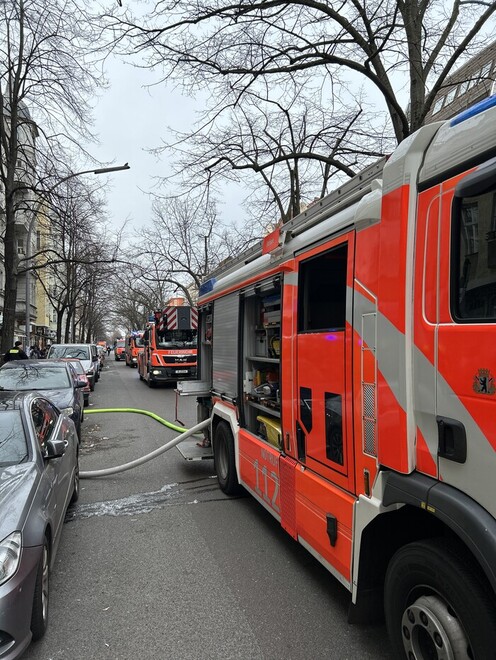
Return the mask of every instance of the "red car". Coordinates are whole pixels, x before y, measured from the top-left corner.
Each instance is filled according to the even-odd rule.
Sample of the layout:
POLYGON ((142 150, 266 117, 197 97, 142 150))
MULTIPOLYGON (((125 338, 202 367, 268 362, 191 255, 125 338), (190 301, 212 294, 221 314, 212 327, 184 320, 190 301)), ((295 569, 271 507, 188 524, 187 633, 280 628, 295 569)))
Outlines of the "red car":
POLYGON ((79 359, 61 358, 64 361, 70 362, 74 368, 77 374, 78 379, 86 382, 84 389, 83 387, 84 407, 87 407, 89 404, 89 397, 91 390, 90 383, 88 379, 84 367, 79 359))

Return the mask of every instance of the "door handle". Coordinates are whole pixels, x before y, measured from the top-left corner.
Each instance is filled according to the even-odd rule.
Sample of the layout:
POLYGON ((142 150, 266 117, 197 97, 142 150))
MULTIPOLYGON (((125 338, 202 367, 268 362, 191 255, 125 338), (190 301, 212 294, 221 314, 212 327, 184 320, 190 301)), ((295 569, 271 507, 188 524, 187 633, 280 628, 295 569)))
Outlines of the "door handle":
POLYGON ((467 455, 467 448, 466 431, 463 424, 457 420, 437 415, 436 419, 438 427, 438 456, 459 463, 465 463, 467 455))
POLYGON ((297 453, 299 461, 305 461, 306 457, 306 435, 302 427, 298 421, 296 421, 296 435, 297 453))

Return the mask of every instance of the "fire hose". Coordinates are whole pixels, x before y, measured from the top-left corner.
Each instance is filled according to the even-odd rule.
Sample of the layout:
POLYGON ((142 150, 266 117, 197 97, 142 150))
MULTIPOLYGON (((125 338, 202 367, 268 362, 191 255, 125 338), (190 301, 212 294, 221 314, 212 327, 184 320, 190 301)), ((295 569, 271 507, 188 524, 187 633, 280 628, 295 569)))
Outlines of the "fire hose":
POLYGON ((172 448, 187 438, 197 433, 207 427, 210 423, 210 419, 205 420, 189 429, 176 425, 164 419, 152 412, 139 409, 125 408, 109 408, 105 409, 94 409, 85 411, 85 414, 104 413, 135 413, 149 416, 165 426, 180 433, 181 434, 162 446, 140 458, 119 466, 92 471, 84 471, 79 474, 81 479, 107 476, 126 471, 143 464, 151 460, 157 456, 172 448))

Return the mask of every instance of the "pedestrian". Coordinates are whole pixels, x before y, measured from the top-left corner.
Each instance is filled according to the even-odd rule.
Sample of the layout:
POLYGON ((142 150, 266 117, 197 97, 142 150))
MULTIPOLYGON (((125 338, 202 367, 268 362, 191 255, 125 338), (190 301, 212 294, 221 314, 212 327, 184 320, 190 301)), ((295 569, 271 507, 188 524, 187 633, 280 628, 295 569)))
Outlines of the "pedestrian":
POLYGON ((107 354, 109 357, 111 350, 111 348, 108 344, 107 346, 107 354))
POLYGON ((23 359, 28 359, 28 357, 22 348, 22 341, 16 341, 13 348, 9 349, 4 356, 4 363, 12 360, 23 359))
POLYGON ((40 353, 39 349, 37 345, 33 345, 30 350, 29 354, 29 358, 32 359, 39 359, 40 357, 40 353))

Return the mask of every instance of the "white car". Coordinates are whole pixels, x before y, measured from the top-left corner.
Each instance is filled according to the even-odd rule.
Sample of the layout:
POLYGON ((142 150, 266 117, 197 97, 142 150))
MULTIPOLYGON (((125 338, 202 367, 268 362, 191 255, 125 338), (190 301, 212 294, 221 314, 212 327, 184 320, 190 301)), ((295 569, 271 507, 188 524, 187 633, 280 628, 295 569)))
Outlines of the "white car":
POLYGON ((79 359, 83 365, 89 382, 91 391, 93 391, 96 382, 98 381, 100 372, 100 363, 96 345, 92 344, 52 344, 47 355, 47 359, 64 358, 72 358, 79 359))

